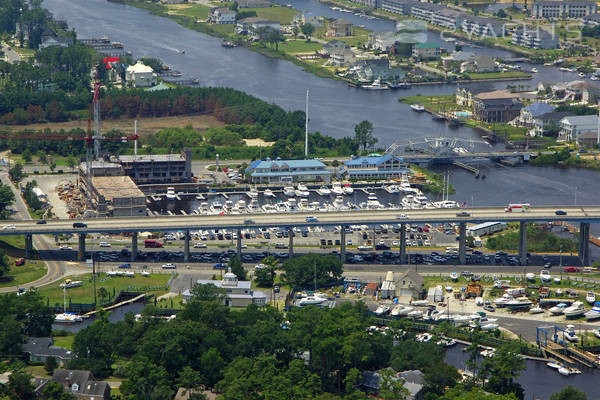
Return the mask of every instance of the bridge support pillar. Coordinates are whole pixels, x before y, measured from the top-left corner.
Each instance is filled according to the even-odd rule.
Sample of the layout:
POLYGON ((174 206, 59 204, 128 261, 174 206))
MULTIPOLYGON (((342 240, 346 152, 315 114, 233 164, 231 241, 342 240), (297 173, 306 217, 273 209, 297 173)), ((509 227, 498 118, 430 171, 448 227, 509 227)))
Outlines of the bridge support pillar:
POLYGON ((342 224, 341 231, 340 254, 340 259, 343 265, 346 261, 346 232, 347 226, 343 225, 342 224))
POLYGON ((404 223, 400 224, 400 232, 399 249, 400 263, 402 265, 407 264, 406 242, 406 225, 407 224, 404 223))
POLYGON ((590 230, 590 223, 580 223, 579 247, 578 256, 582 266, 590 266, 589 238, 590 230))
POLYGON ((236 245, 237 257, 239 257, 241 263, 242 261, 242 234, 241 229, 237 229, 237 236, 236 241, 237 239, 236 245))
POLYGON ((521 221, 519 225, 519 239, 518 258, 521 265, 527 265, 527 221, 521 221))
POLYGON ((294 231, 291 227, 288 231, 289 241, 288 250, 289 254, 289 258, 292 258, 294 253, 293 244, 294 231))
POLYGON ((27 234, 29 235, 25 235, 25 258, 30 259, 32 258, 33 254, 33 238, 31 234, 27 234))
POLYGON ((133 232, 132 236, 131 251, 131 262, 133 262, 136 260, 138 252, 138 232, 133 232))
POLYGON ((190 256, 190 231, 185 229, 184 234, 184 262, 189 262, 190 256))
POLYGON ((462 265, 466 263, 466 223, 462 221, 459 225, 459 261, 462 265))
POLYGON ((78 260, 80 261, 84 261, 86 256, 86 247, 85 243, 86 235, 85 233, 80 233, 78 239, 78 260))

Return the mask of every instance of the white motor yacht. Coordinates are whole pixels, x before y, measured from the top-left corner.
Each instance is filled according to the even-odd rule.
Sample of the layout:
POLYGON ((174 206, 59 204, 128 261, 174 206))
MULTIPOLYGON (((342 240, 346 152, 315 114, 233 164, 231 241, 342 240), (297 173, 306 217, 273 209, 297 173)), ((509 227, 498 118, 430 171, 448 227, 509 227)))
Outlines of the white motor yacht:
POLYGON ((423 112, 425 109, 426 108, 421 105, 417 104, 413 104, 409 107, 414 111, 419 112, 423 112))
POLYGON ((336 182, 337 183, 333 183, 332 186, 331 192, 335 195, 342 195, 344 194, 344 190, 342 188, 341 184, 336 182))
POLYGON ((568 306, 566 303, 560 303, 555 306, 549 309, 548 311, 553 315, 562 315, 568 306))
POLYGON ((264 197, 267 198, 274 198, 275 196, 275 195, 271 189, 265 189, 265 191, 263 193, 264 197))
POLYGON ((429 301, 427 300, 417 300, 410 303, 414 306, 419 307, 425 307, 429 305, 429 301))
POLYGON ((349 185, 351 184, 345 184, 342 189, 345 195, 350 195, 354 193, 354 189, 349 185))
POLYGON ((277 211, 276 207, 274 205, 270 204, 266 204, 261 207, 263 212, 266 213, 276 213, 277 211))
POLYGON ((247 210, 246 205, 246 201, 244 200, 238 200, 235 204, 232 209, 232 213, 236 214, 245 213, 247 210))
POLYGON ((518 297, 518 298, 508 301, 505 305, 509 310, 514 311, 523 310, 531 308, 532 302, 526 297, 518 297))
POLYGON ((578 340, 578 338, 575 332, 575 326, 573 325, 567 325, 564 334, 565 339, 571 342, 577 342, 578 340))
POLYGON ((166 195, 165 195, 167 200, 176 200, 177 198, 174 187, 169 187, 168 186, 166 195))
POLYGON ((314 296, 308 296, 301 299, 297 302, 297 306, 302 307, 312 305, 319 305, 327 301, 327 297, 316 296, 312 295, 314 296))
POLYGON ((277 213, 284 213, 288 211, 287 202, 280 202, 275 205, 277 213))
POLYGON ((337 196, 333 202, 333 206, 336 208, 341 208, 344 204, 344 198, 341 196, 337 196))
POLYGON ((410 311, 407 315, 407 317, 412 318, 413 318, 417 319, 422 317, 423 313, 423 311, 419 310, 412 310, 414 311, 410 311))
POLYGON ((200 214, 208 214, 209 212, 209 206, 207 202, 201 202, 200 206, 198 208, 198 212, 199 210, 200 214))
POLYGON ((400 193, 400 188, 396 185, 386 185, 388 186, 384 186, 384 190, 389 193, 392 194, 396 194, 400 193))
POLYGON ((585 312, 584 304, 580 301, 575 301, 571 306, 567 307, 564 311, 564 315, 568 318, 573 318, 581 316, 583 316, 585 312))
POLYGON ((505 293, 505 294, 501 295, 503 296, 492 301, 496 307, 505 307, 508 302, 512 300, 514 300, 513 296, 509 295, 505 293))
POLYGON ((542 282, 550 282, 552 278, 551 277, 550 273, 546 270, 542 270, 541 272, 540 270, 540 278, 542 282))
POLYGON ((259 195, 259 194, 256 188, 251 188, 249 192, 246 193, 250 199, 257 199, 259 195))
POLYGON ((228 213, 230 213, 234 206, 234 202, 230 200, 226 200, 223 207, 225 212, 228 213))
POLYGON ((451 280, 456 282, 458 279, 458 273, 456 272, 451 272, 450 274, 450 278, 451 280))
POLYGON ((295 198, 289 198, 285 203, 288 212, 293 212, 298 211, 297 202, 295 198))
POLYGON ((210 213, 214 215, 219 215, 224 213, 223 205, 218 201, 214 201, 210 207, 210 213))
POLYGON ((591 304, 595 303, 596 299, 595 293, 593 292, 588 292, 586 295, 586 302, 590 304, 591 304))
POLYGON ((390 310, 390 307, 387 305, 382 305, 384 304, 380 305, 379 305, 377 309, 374 311, 375 315, 380 316, 387 314, 390 310))
POLYGON ((425 343, 430 341, 433 337, 431 334, 427 333, 424 333, 416 335, 415 340, 418 342, 425 343))
POLYGON ((535 281, 535 275, 532 273, 527 273, 526 275, 526 279, 529 281, 535 281))
POLYGON ((283 190, 284 195, 288 197, 294 197, 296 194, 295 190, 293 186, 285 186, 283 190))
POLYGON ((57 323, 63 323, 68 324, 80 322, 84 319, 79 315, 72 313, 68 313, 64 312, 64 313, 57 314, 56 313, 54 322, 57 323))
POLYGON ((316 190, 317 193, 322 196, 330 196, 331 194, 331 190, 326 186, 321 186, 320 188, 316 190))
POLYGON ((544 313, 544 309, 542 308, 538 305, 538 306, 531 308, 529 311, 530 314, 539 314, 544 313))
POLYGON ((588 311, 584 314, 586 318, 588 321, 600 319, 600 302, 595 302, 595 303, 592 309, 588 311))
POLYGON ((402 305, 397 305, 392 309, 391 314, 393 316, 404 316, 406 315, 413 310, 413 307, 402 305))
POLYGON ((247 210, 248 208, 248 212, 253 213, 258 213, 261 211, 258 200, 257 198, 252 198, 252 199, 248 205, 247 210))
POLYGON ((295 191, 296 196, 301 197, 309 197, 309 193, 308 188, 304 185, 302 184, 298 184, 297 188, 295 191))

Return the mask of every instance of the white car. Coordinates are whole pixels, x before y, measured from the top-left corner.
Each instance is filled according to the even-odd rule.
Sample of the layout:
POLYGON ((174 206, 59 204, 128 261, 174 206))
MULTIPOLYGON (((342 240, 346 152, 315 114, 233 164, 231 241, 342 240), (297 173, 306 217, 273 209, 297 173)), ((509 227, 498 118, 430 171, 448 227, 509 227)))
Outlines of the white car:
POLYGON ((107 242, 100 242, 99 245, 99 247, 111 247, 111 244, 107 242))
POLYGON ((352 246, 353 244, 352 240, 348 240, 347 243, 348 246, 352 246))
POLYGON ((399 241, 393 241, 392 244, 392 246, 396 247, 400 245, 399 241))
POLYGON ((425 246, 431 246, 431 244, 429 240, 425 240, 424 243, 425 246))
POLYGON ((167 264, 163 264, 162 267, 164 269, 174 269, 177 267, 173 264, 169 263, 167 264))
POLYGON ((207 245, 204 243, 198 242, 200 243, 195 243, 193 247, 196 248, 207 248, 207 245))
POLYGON ((400 214, 395 218, 398 219, 408 219, 409 217, 408 215, 404 214, 400 214))
POLYGON ((5 225, 1 228, 4 230, 11 230, 16 229, 16 226, 14 225, 5 225))
POLYGON ((64 245, 66 246, 62 246, 61 245, 60 250, 65 250, 65 251, 69 250, 73 250, 72 247, 68 246, 64 245))

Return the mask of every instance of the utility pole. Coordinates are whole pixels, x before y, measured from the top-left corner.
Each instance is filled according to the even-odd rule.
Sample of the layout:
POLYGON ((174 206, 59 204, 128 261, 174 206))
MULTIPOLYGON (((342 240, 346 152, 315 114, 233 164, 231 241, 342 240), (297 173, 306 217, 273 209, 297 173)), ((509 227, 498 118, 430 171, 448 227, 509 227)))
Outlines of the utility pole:
POLYGON ((309 89, 307 89, 306 94, 306 101, 305 122, 305 159, 308 159, 308 124, 309 118, 308 120, 308 115, 309 109, 308 111, 309 97, 309 89))

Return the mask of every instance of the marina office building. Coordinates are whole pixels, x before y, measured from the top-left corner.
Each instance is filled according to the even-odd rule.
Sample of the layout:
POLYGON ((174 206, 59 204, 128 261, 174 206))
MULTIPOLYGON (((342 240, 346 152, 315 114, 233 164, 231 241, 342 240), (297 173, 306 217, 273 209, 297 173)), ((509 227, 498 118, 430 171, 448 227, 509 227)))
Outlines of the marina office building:
POLYGON ((251 183, 265 183, 286 184, 296 182, 322 182, 329 183, 331 180, 331 171, 327 169, 325 164, 318 160, 284 160, 278 159, 274 160, 268 159, 253 161, 245 171, 251 183))

